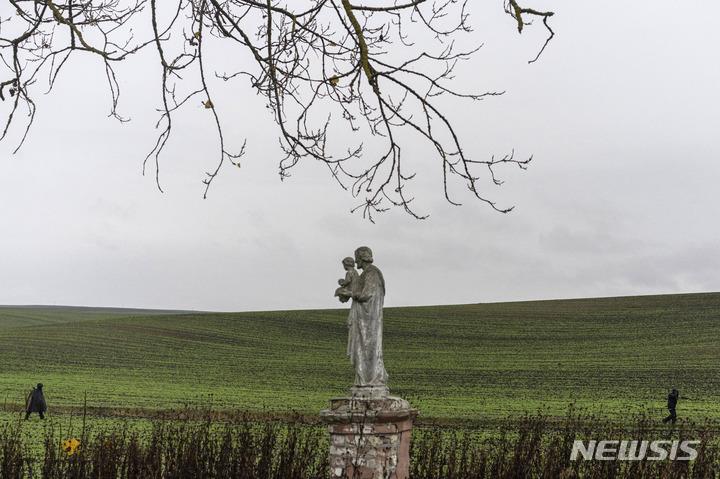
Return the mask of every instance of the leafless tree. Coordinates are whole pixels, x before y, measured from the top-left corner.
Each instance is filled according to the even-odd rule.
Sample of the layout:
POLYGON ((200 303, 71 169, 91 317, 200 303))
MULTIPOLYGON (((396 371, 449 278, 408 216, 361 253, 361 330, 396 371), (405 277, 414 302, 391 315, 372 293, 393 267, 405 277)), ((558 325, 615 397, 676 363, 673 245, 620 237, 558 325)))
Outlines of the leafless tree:
MULTIPOLYGON (((403 144, 419 136, 433 147, 442 170, 445 196, 450 203, 459 204, 450 197, 451 182, 459 178, 479 200, 504 213, 480 191, 479 178, 486 174, 498 185, 493 168, 500 164, 515 164, 523 169, 532 158, 517 160, 512 153, 501 158, 475 159, 465 155, 455 128, 441 108, 442 99, 449 96, 475 101, 498 92, 465 93, 454 90, 452 80, 457 62, 470 58, 478 48, 458 49, 457 38, 470 30, 465 0, 352 0, 269 0, 39 0, 4 0, 0 15, 0 98, 5 102, 7 117, 0 140, 7 138, 10 127, 24 111, 28 115, 18 147, 25 141, 36 112, 35 96, 41 79, 47 77, 50 91, 69 57, 80 52, 95 56, 104 65, 111 98, 111 115, 125 122, 117 110, 120 92, 115 65, 145 49, 155 49, 162 73, 157 141, 145 160, 144 166, 153 168, 160 189, 160 157, 173 129, 173 120, 181 107, 200 101, 212 113, 218 137, 217 167, 205 177, 205 194, 224 163, 235 163, 244 152, 245 144, 237 151, 228 151, 223 133, 223 123, 212 100, 218 84, 235 82, 262 95, 278 129, 283 156, 278 163, 282 179, 302 159, 314 159, 324 163, 341 186, 363 200, 358 207, 366 218, 395 204, 419 219, 404 188, 414 175, 407 170, 402 152, 403 144), (362 140, 349 148, 342 131, 361 131, 360 137, 377 139, 380 145, 364 157, 362 140), (219 62, 210 52, 224 48, 243 61, 238 65, 227 57, 219 62)), ((534 17, 541 17, 552 39, 553 33, 546 21, 553 14, 522 7, 514 0, 504 0, 505 11, 516 20, 519 32, 534 17)))

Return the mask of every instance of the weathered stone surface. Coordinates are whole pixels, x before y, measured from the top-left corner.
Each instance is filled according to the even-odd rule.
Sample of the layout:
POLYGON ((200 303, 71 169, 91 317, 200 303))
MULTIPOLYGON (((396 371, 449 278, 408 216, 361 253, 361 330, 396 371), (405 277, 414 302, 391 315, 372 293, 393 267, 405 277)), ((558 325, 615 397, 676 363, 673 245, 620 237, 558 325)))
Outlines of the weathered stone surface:
POLYGON ((410 408, 408 402, 400 398, 389 396, 378 398, 349 396, 330 400, 330 409, 321 412, 321 417, 325 420, 330 436, 330 461, 332 477, 340 478, 351 477, 359 477, 363 479, 407 479, 409 475, 409 447, 412 424, 418 413, 417 409, 410 408))
POLYGON ((350 397, 354 397, 360 399, 379 399, 390 396, 389 388, 385 385, 380 385, 378 386, 356 386, 351 388, 350 393, 350 397))
MULTIPOLYGON (((321 415, 353 415, 362 414, 364 418, 371 417, 395 417, 397 413, 402 413, 411 409, 407 401, 400 398, 387 395, 387 396, 377 398, 353 395, 349 396, 331 399, 329 405, 329 409, 321 412, 321 415)), ((357 421, 347 421, 343 420, 343 422, 351 423, 357 423, 357 421)))
POLYGON ((352 298, 351 306, 348 317, 348 338, 347 353, 355 370, 355 386, 384 387, 386 396, 388 378, 384 365, 382 349, 383 307, 385 292, 385 283, 382 273, 373 263, 372 249, 364 246, 356 249, 354 262, 363 272, 358 278, 352 267, 353 259, 348 257, 342 262, 347 272, 346 279, 338 281, 341 286, 335 293, 343 303, 352 298))
POLYGON ((329 400, 329 408, 319 413, 326 423, 330 438, 330 469, 332 477, 362 479, 407 479, 409 475, 409 447, 412 425, 418 411, 410 407, 408 402, 400 398, 390 396, 382 352, 382 330, 385 283, 382 273, 373 263, 372 251, 367 247, 360 247, 355 252, 355 258, 345 258, 342 263, 346 271, 346 278, 338 280, 340 287, 335 293, 343 303, 352 299, 348 320, 348 355, 355 370, 355 384, 348 396, 329 400), (364 272, 358 277, 354 264, 364 272))

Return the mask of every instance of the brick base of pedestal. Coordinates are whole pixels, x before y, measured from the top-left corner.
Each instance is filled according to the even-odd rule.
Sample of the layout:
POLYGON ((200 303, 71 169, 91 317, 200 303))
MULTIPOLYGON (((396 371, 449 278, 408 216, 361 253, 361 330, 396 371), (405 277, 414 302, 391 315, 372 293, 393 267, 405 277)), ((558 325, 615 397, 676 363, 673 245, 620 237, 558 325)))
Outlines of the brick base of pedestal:
MULTIPOLYGON (((407 401, 394 397, 373 397, 373 393, 365 396, 354 395, 330 400, 330 408, 320 413, 326 423, 330 437, 330 476, 334 478, 375 479, 407 479, 409 475, 409 451, 411 428, 419 410, 410 408, 407 401)), ((354 390, 350 394, 360 394, 354 390)))

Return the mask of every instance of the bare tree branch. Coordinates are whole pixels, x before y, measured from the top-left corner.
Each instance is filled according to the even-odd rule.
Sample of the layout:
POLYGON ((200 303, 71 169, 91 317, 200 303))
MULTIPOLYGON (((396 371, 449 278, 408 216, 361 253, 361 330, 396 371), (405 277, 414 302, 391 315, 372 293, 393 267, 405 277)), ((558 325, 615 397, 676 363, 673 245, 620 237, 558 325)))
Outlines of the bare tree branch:
POLYGON ((529 8, 523 8, 519 6, 516 0, 507 0, 505 8, 506 12, 516 19, 518 27, 518 32, 521 33, 525 25, 529 25, 531 23, 526 23, 523 19, 523 15, 526 14, 541 17, 545 26, 549 33, 549 36, 535 58, 527 63, 533 63, 538 60, 538 59, 545 49, 547 45, 554 36, 554 33, 547 22, 549 17, 553 16, 555 12, 542 12, 529 8))
MULTIPOLYGON (((481 190, 482 177, 501 185, 494 169, 509 163, 525 168, 532 158, 517 160, 513 152, 500 158, 478 159, 465 156, 458 132, 443 107, 444 97, 475 101, 503 92, 464 92, 454 89, 453 74, 458 63, 473 57, 479 46, 460 49, 464 34, 471 32, 466 0, 386 0, 372 4, 354 4, 349 0, 102 0, 7 0, 16 11, 0 13, 0 90, 6 120, 0 141, 5 140, 24 109, 27 115, 18 149, 26 139, 36 113, 34 98, 41 75, 47 74, 48 93, 71 56, 81 54, 96 58, 103 63, 111 99, 110 115, 127 122, 118 112, 120 89, 114 65, 151 46, 161 70, 158 79, 158 136, 143 163, 143 172, 151 165, 161 192, 162 155, 173 133, 174 120, 181 109, 200 104, 210 114, 217 137, 216 163, 203 180, 205 194, 226 163, 235 165, 245 151, 246 139, 237 150, 228 149, 224 130, 229 121, 215 103, 220 88, 253 91, 262 97, 277 128, 280 148, 279 173, 282 180, 300 163, 311 159, 325 164, 336 183, 362 201, 356 209, 372 222, 374 215, 395 205, 416 218, 425 218, 414 210, 408 189, 417 169, 415 162, 406 162, 402 152, 419 139, 431 146, 438 165, 442 170, 444 195, 451 204, 461 204, 453 198, 457 181, 464 183, 474 197, 503 213, 513 208, 499 207, 481 190), (225 49, 233 53, 220 61, 211 53, 225 49)), ((516 0, 505 0, 504 10, 516 20, 519 33, 528 25, 527 18, 540 17, 550 34, 535 60, 541 55, 554 33, 546 21, 554 14, 521 7, 516 0)))

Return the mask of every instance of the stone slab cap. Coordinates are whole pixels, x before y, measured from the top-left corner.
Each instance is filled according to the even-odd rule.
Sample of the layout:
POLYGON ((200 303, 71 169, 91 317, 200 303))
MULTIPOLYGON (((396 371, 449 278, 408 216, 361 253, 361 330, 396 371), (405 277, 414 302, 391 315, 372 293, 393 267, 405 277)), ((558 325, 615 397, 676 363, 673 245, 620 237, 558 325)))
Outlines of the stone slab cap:
POLYGON ((348 396, 346 397, 336 398, 329 400, 329 409, 320 412, 320 416, 327 422, 339 422, 343 423, 373 421, 377 420, 390 421, 394 421, 403 420, 408 418, 412 419, 419 414, 417 409, 410 408, 408 401, 401 398, 389 396, 381 398, 354 397, 348 396))
POLYGON ((346 397, 334 398, 329 401, 329 410, 366 411, 396 411, 410 409, 409 402, 401 398, 389 396, 378 398, 357 397, 347 396, 346 397))

